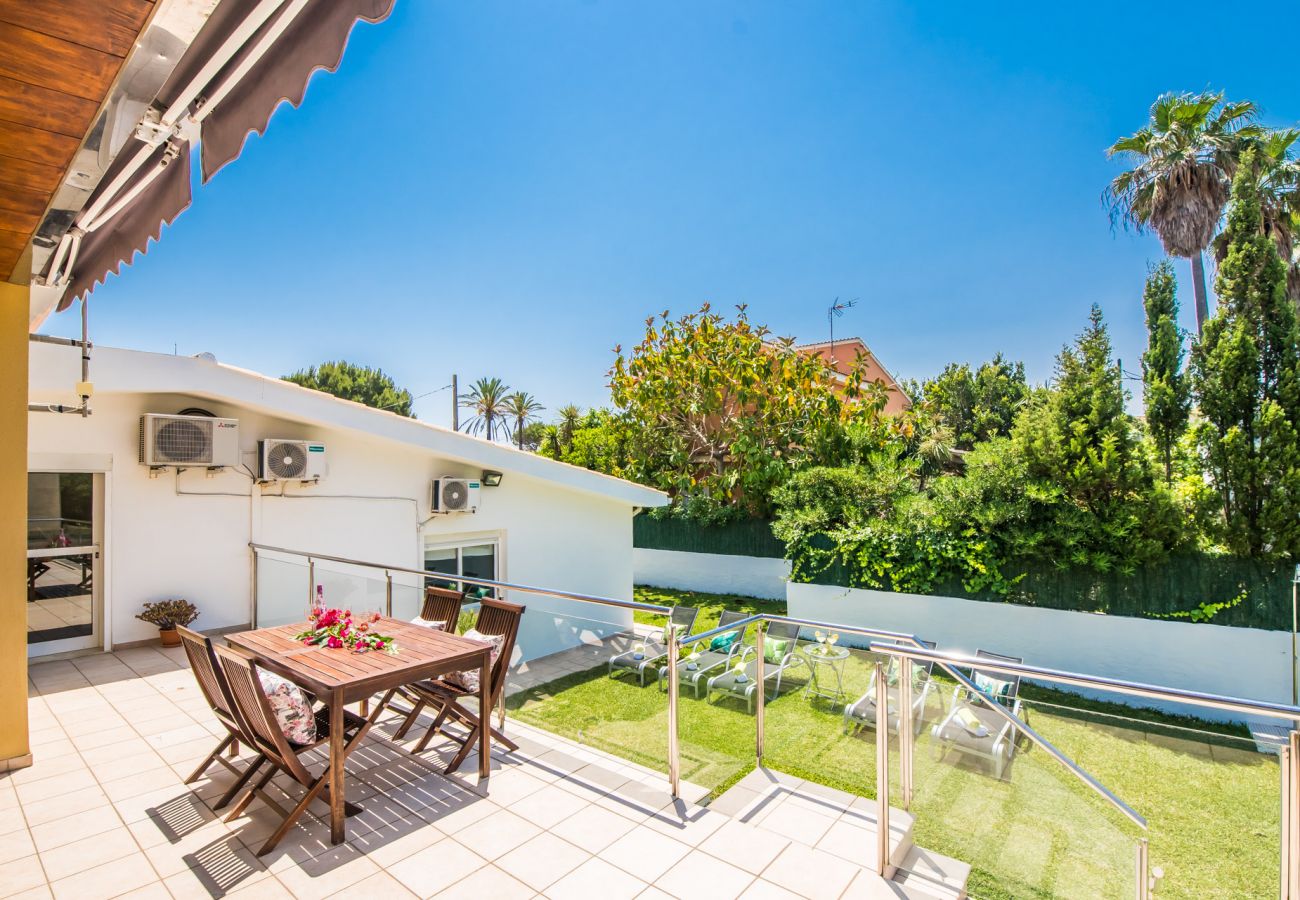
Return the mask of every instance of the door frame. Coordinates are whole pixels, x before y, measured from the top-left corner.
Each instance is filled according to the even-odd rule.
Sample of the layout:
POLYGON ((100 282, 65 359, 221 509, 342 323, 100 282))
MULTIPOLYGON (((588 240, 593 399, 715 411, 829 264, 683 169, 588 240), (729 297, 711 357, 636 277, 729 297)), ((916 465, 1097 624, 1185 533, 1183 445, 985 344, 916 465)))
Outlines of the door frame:
MULTIPOLYGON (((111 583, 112 574, 110 517, 112 485, 112 455, 51 453, 47 454, 28 454, 28 473, 80 473, 93 475, 92 531, 93 573, 93 629, 90 637, 79 637, 27 645, 27 658, 31 661, 67 652, 102 649, 109 652, 112 648, 111 583)), ((77 548, 59 548, 59 555, 75 555, 77 548)))

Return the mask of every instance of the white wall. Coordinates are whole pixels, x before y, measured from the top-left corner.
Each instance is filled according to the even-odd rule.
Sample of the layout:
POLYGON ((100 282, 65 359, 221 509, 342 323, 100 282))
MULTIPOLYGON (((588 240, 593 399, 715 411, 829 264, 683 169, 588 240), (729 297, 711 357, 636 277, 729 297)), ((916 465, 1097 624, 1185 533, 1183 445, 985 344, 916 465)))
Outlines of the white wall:
MULTIPOLYGON (((929 596, 791 583, 788 590, 789 614, 796 617, 910 633, 937 643, 940 650, 974 654, 978 648, 1024 658, 1026 664, 1256 700, 1287 703, 1291 701, 1290 634, 1285 632, 1072 612, 938 596, 929 596)), ((1160 707, 1205 718, 1230 720, 1242 717, 1205 709, 1178 708, 1171 704, 1160 707)), ((1110 695, 1105 698, 1141 706, 1145 701, 1110 695)))
MULTIPOLYGON (((529 476, 507 472, 500 488, 483 488, 480 513, 429 518, 429 482, 438 475, 479 475, 482 467, 446 461, 424 449, 352 431, 279 419, 212 400, 174 395, 100 392, 94 399, 92 417, 31 413, 29 466, 35 470, 103 469, 107 490, 105 609, 110 641, 120 643, 155 637, 152 627, 133 618, 145 601, 182 595, 202 610, 197 628, 212 629, 250 623, 251 563, 248 541, 402 566, 421 568, 425 535, 451 541, 462 535, 488 535, 501 541, 500 576, 506 581, 624 599, 632 597, 632 505, 529 476), (145 412, 173 413, 193 405, 239 421, 245 462, 255 470, 257 438, 309 438, 327 443, 330 475, 315 486, 292 485, 259 487, 239 472, 163 471, 153 478, 138 462, 138 419, 145 412)), ((573 644, 582 629, 603 633, 630 625, 630 613, 522 593, 509 599, 528 605, 519 643, 527 657, 543 655, 573 644), (576 625, 563 614, 587 617, 576 625)), ((304 566, 266 561, 259 572, 267 620, 276 612, 305 612, 307 586, 304 566)), ((371 587, 382 598, 382 581, 371 587)))
POLYGON ((676 589, 732 594, 778 600, 786 599, 786 586, 790 572, 790 563, 783 559, 634 548, 634 577, 637 584, 676 589))

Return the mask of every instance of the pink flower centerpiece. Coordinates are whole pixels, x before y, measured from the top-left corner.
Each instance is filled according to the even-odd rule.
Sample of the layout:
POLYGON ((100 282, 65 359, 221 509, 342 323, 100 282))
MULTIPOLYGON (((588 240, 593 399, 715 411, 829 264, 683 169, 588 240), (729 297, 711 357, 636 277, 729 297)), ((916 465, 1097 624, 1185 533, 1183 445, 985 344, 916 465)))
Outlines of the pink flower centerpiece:
POLYGON ((377 612, 362 621, 354 622, 352 610, 326 609, 313 609, 309 614, 314 627, 297 635, 296 639, 308 646, 321 646, 331 649, 348 649, 356 653, 361 653, 378 650, 395 656, 399 651, 394 638, 371 631, 371 626, 381 618, 377 612))

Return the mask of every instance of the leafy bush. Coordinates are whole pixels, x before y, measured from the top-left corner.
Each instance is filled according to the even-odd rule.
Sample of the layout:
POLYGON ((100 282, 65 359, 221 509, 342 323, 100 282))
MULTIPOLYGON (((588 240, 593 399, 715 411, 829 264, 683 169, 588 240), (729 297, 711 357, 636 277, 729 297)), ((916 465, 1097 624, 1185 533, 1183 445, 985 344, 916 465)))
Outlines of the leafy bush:
POLYGON ((189 601, 179 598, 144 603, 143 611, 136 618, 156 626, 161 630, 171 631, 178 626, 187 627, 200 616, 197 607, 189 601))

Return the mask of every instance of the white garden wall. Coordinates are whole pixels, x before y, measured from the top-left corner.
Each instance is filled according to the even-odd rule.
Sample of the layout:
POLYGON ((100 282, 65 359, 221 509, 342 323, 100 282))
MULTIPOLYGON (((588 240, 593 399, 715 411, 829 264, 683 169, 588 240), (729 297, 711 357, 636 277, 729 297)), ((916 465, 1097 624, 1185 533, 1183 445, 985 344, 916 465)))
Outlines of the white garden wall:
POLYGON ((634 552, 635 582, 640 585, 756 597, 783 601, 786 597, 786 586, 790 571, 790 562, 781 559, 636 548, 634 552))
MULTIPOLYGON (((787 587, 790 616, 910 633, 937 643, 940 650, 973 654, 978 648, 1023 658, 1027 664, 1244 698, 1287 703, 1291 700, 1290 636, 1288 632, 1110 616, 962 599, 792 583, 787 587)), ((1209 710, 1160 705, 1163 709, 1197 715, 1202 718, 1228 720, 1239 717, 1209 710)), ((1104 699, 1123 700, 1113 695, 1104 699)))

